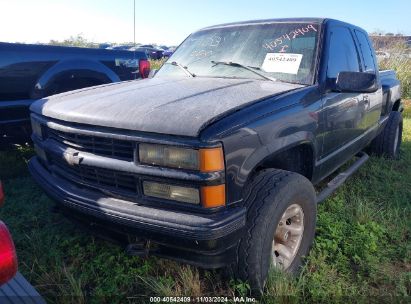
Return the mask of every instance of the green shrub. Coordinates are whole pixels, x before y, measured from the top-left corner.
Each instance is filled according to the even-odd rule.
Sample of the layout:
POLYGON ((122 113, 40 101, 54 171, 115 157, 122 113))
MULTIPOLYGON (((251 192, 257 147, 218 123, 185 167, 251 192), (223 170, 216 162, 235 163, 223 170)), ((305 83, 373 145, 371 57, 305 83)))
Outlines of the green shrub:
POLYGON ((150 65, 152 70, 156 69, 158 70, 164 63, 167 59, 165 58, 160 59, 156 60, 150 59, 150 65))

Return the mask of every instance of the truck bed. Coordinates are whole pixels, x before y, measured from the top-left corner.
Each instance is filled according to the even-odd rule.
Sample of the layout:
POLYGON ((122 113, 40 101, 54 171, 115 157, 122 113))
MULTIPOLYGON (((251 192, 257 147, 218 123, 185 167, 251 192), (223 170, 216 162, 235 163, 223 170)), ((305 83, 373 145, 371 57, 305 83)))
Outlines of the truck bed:
POLYGON ((396 76, 396 72, 393 70, 383 70, 379 72, 381 80, 383 92, 383 107, 382 116, 385 116, 390 110, 396 101, 401 99, 401 88, 400 83, 396 76))
MULTIPOLYGON (((383 70, 379 72, 384 93, 391 89, 393 92, 400 87, 400 83, 397 78, 396 73, 394 70, 383 70)), ((392 95, 391 97, 393 98, 400 99, 400 91, 397 91, 398 95, 392 95)))

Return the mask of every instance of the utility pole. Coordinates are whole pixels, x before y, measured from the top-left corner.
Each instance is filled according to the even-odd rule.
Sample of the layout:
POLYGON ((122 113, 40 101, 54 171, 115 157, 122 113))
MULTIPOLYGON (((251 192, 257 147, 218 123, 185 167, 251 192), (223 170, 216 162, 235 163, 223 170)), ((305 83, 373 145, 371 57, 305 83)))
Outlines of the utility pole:
POLYGON ((133 38, 134 48, 136 45, 136 31, 135 33, 136 29, 135 24, 136 18, 135 13, 136 15, 135 6, 135 0, 133 0, 134 2, 133 10, 134 16, 134 26, 133 31, 134 29, 133 33, 134 33, 133 38))

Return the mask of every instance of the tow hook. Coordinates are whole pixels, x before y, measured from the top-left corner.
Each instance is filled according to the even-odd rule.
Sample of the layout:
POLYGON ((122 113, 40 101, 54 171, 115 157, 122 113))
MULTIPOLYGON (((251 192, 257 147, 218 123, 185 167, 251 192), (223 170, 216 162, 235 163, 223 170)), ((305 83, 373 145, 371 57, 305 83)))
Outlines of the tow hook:
POLYGON ((133 256, 137 256, 145 258, 147 258, 149 254, 150 250, 150 240, 141 240, 143 241, 128 244, 125 250, 127 255, 133 256))

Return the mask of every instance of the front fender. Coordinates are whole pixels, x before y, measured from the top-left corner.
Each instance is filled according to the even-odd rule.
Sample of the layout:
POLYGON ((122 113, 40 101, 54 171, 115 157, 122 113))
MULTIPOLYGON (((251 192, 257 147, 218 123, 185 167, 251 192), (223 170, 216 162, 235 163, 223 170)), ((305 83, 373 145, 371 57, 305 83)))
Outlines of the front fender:
POLYGON ((315 136, 311 133, 306 131, 300 131, 298 132, 281 137, 272 139, 269 143, 261 145, 251 153, 245 160, 240 168, 239 173, 238 180, 246 184, 249 179, 252 172, 262 163, 269 158, 279 153, 283 152, 300 145, 309 145, 313 151, 313 155, 316 155, 317 151, 316 150, 315 136))
MULTIPOLYGON (((229 196, 230 203, 234 203, 242 199, 242 190, 248 182, 251 177, 253 172, 266 160, 274 155, 303 144, 310 146, 313 152, 313 156, 317 154, 316 148, 317 146, 315 137, 313 133, 306 131, 299 131, 294 133, 271 139, 269 143, 262 139, 256 131, 251 128, 242 128, 223 139, 226 156, 226 180, 230 187, 229 196)), ((313 165, 315 161, 313 158, 313 165)))
POLYGON ((306 144, 310 145, 315 156, 316 154, 316 147, 318 146, 316 143, 316 139, 313 133, 306 131, 299 131, 297 132, 283 137, 275 138, 269 143, 267 145, 268 154, 267 157, 277 153, 279 153, 297 146, 299 145, 306 144))

